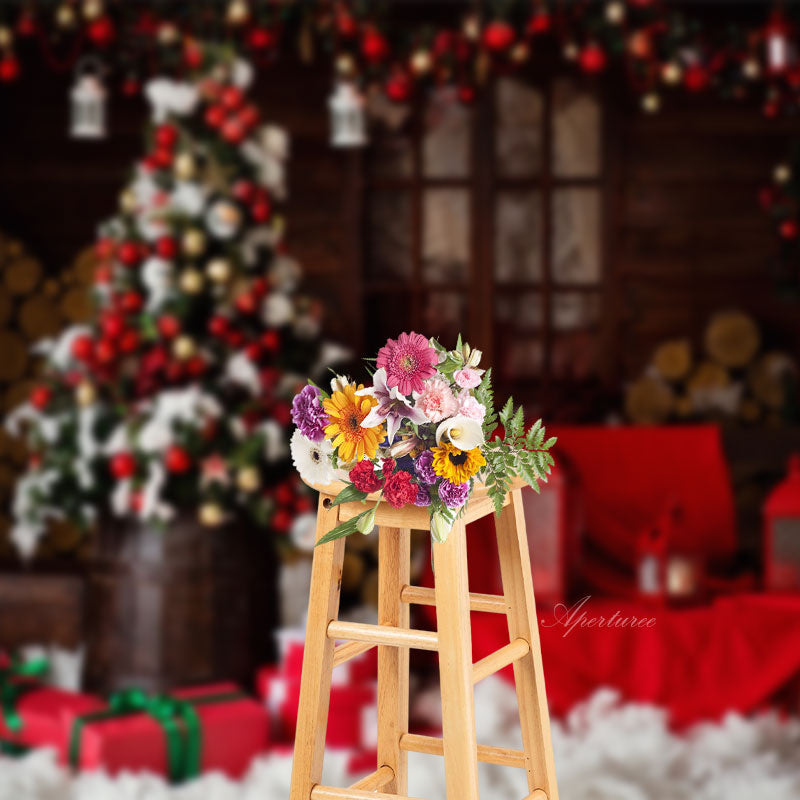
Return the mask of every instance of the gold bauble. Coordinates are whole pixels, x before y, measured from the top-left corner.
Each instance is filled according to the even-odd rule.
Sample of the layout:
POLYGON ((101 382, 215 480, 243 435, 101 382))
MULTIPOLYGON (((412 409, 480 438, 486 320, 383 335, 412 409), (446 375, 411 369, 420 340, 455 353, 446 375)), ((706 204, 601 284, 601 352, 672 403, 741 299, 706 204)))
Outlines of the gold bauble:
POLYGON ((134 213, 138 205, 135 193, 130 189, 125 189, 120 193, 119 200, 119 204, 120 208, 123 213, 134 213))
POLYGON ((510 52, 510 58, 512 62, 519 64, 525 63, 530 58, 530 48, 527 42, 517 42, 512 48, 510 52))
POLYGON ((254 467, 242 467, 237 474, 237 485, 242 491, 249 492, 255 491, 259 488, 261 483, 259 471, 254 467))
POLYGON ((190 228, 184 232, 182 240, 182 248, 185 254, 192 257, 201 255, 206 246, 206 237, 203 231, 196 228, 190 228))
POLYGON ((203 290, 204 278, 202 273, 195 269, 189 268, 181 272, 180 281, 180 288, 188 294, 196 294, 203 290))
POLYGON ((654 92, 648 92, 641 97, 641 107, 644 112, 653 114, 659 112, 661 105, 661 100, 659 95, 654 92))
POLYGON ((206 267, 206 272, 209 278, 216 283, 225 283, 230 279, 232 272, 230 261, 224 258, 217 258, 210 261, 206 267))
POLYGON ((341 53, 336 58, 335 63, 335 67, 337 74, 343 77, 352 77, 356 71, 356 62, 352 55, 348 53, 341 53))
POLYGON ((158 41, 161 45, 168 46, 177 43, 180 37, 180 31, 177 26, 170 22, 164 22, 158 27, 157 34, 158 41))
POLYGON ((65 30, 71 28, 75 25, 76 19, 75 10, 71 4, 65 2, 60 5, 56 12, 55 19, 57 25, 65 30))
POLYGON ((605 6, 605 19, 611 24, 616 25, 620 24, 625 20, 626 12, 625 4, 619 0, 613 0, 605 6))
POLYGON ((426 49, 418 49, 411 55, 409 64, 412 72, 419 76, 427 74, 433 68, 433 60, 430 51, 426 49))
POLYGON ((186 152, 181 152, 175 157, 173 165, 173 171, 176 178, 186 181, 192 180, 195 176, 196 172, 196 162, 193 155, 186 152))
POLYGON ((573 61, 577 60, 580 51, 578 45, 573 41, 568 41, 563 47, 562 53, 564 58, 568 61, 573 61))
POLYGON ((227 21, 230 25, 239 26, 245 24, 248 20, 250 16, 250 10, 246 0, 232 0, 227 9, 226 16, 227 21))
POLYGON ((222 509, 218 504, 209 502, 202 505, 199 510, 198 517, 201 524, 210 527, 215 527, 220 525, 224 520, 224 514, 222 509))
POLYGON ((194 341, 190 336, 183 335, 175 339, 172 348, 173 355, 180 360, 185 360, 192 357, 196 351, 196 346, 194 341))
POLYGON ((480 38, 481 32, 481 22, 477 15, 473 14, 469 14, 463 21, 462 26, 462 32, 466 39, 472 41, 476 41, 480 38))
POLYGON ((791 167, 785 163, 780 163, 773 168, 773 179, 776 184, 786 184, 791 180, 792 174, 791 167))
POLYGON ((5 26, 0 26, 0 48, 7 48, 11 46, 13 42, 13 32, 9 27, 5 26))
POLYGON ((85 0, 82 7, 83 16, 88 20, 93 20, 99 18, 103 13, 103 3, 99 0, 85 0))
POLYGON ((662 80, 669 85, 676 85, 681 81, 683 74, 682 68, 675 62, 666 62, 662 68, 661 73, 662 80))
POLYGON ((92 383, 83 380, 75 389, 75 399, 79 406, 86 407, 92 405, 96 399, 96 390, 92 383))

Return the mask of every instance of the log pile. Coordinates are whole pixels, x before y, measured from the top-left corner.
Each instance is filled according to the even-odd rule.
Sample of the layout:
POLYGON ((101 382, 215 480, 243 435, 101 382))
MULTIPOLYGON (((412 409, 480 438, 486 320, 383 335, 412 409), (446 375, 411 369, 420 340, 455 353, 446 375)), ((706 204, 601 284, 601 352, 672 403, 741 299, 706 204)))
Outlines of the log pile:
POLYGON ((746 424, 760 423, 777 426, 786 420, 795 401, 798 378, 797 364, 791 356, 777 351, 762 352, 762 339, 758 324, 749 316, 739 310, 715 312, 706 326, 701 347, 695 349, 687 338, 666 341, 657 347, 642 375, 625 389, 625 414, 630 421, 639 424, 658 424, 673 421, 734 421, 746 424))
MULTIPOLYGON (((27 251, 19 240, 0 232, 0 355, 0 408, 4 415, 27 398, 41 368, 41 359, 31 352, 32 345, 38 340, 54 336, 68 325, 88 320, 92 313, 90 287, 95 267, 95 259, 92 247, 83 250, 72 264, 59 275, 47 275, 39 259, 27 251)), ((0 557, 11 555, 12 549, 7 537, 10 520, 10 503, 13 486, 29 457, 21 443, 0 429, 0 557)), ((44 544, 44 550, 52 552, 63 552, 73 549, 77 540, 73 531, 57 525, 44 544)))

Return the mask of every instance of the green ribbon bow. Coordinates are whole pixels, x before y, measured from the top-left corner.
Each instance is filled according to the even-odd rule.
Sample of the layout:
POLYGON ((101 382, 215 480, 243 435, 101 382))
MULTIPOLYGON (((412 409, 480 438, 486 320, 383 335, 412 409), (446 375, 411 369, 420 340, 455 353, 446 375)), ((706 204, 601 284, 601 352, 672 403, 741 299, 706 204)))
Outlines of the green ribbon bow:
POLYGON ((202 727, 195 706, 203 704, 241 699, 247 696, 240 692, 230 692, 184 699, 165 695, 150 696, 140 689, 127 689, 112 694, 107 709, 82 715, 76 718, 72 727, 68 754, 70 764, 76 768, 79 763, 83 727, 93 722, 141 713, 148 714, 160 725, 164 733, 167 754, 168 776, 172 782, 180 782, 197 775, 201 772, 202 752, 202 727))
POLYGON ((0 667, 0 712, 7 730, 15 734, 19 733, 23 727, 23 721, 17 709, 17 704, 20 697, 39 685, 32 679, 44 677, 49 671, 50 667, 48 660, 44 658, 33 659, 23 662, 14 657, 6 667, 0 667))

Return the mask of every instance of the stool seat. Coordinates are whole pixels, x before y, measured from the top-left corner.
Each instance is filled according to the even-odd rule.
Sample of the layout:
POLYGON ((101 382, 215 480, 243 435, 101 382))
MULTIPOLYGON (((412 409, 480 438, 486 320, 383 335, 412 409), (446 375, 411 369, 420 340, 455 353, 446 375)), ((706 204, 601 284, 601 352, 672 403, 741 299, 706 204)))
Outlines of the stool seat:
POLYGON ((430 530, 429 509, 413 506, 395 509, 375 493, 360 501, 334 505, 334 500, 346 483, 312 486, 320 492, 317 520, 317 542, 342 522, 357 516, 372 504, 379 529, 378 577, 379 581, 378 625, 338 621, 338 611, 346 538, 340 538, 317 546, 314 552, 305 647, 297 722, 290 800, 408 800, 408 751, 443 756, 448 800, 479 800, 477 764, 482 761, 526 770, 529 793, 524 800, 558 800, 534 595, 521 495, 522 480, 515 479, 495 523, 504 595, 470 593, 468 583, 466 524, 496 511, 485 485, 474 485, 468 506, 457 519, 446 542, 432 542, 435 588, 410 585, 410 529, 430 530), (378 757, 375 771, 349 788, 322 786, 321 779, 333 668, 377 646, 378 650, 378 757), (524 750, 519 751, 477 743, 473 684, 510 665, 514 668, 524 750), (437 652, 439 660, 443 735, 441 739, 409 733, 409 652, 411 648, 437 652), (471 610, 506 615, 510 642, 473 665, 470 619, 471 610), (437 632, 410 628, 411 604, 435 605, 437 612, 437 632))

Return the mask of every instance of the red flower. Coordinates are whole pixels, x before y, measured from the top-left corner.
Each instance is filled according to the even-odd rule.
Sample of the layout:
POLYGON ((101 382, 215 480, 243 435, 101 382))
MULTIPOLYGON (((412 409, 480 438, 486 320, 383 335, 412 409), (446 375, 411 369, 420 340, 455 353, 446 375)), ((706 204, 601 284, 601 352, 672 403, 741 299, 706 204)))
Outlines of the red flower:
POLYGON ((376 474, 372 462, 366 459, 358 463, 355 467, 350 470, 349 477, 351 481, 359 491, 369 493, 379 490, 383 484, 381 480, 376 474))
POLYGON ((408 504, 412 504, 416 498, 417 494, 417 486, 412 481, 410 473, 403 471, 398 471, 391 475, 386 481, 384 489, 384 497, 394 508, 398 509, 408 504))
POLYGON ((383 460, 382 467, 382 474, 385 479, 392 475, 395 470, 396 464, 395 459, 389 458, 383 460))

